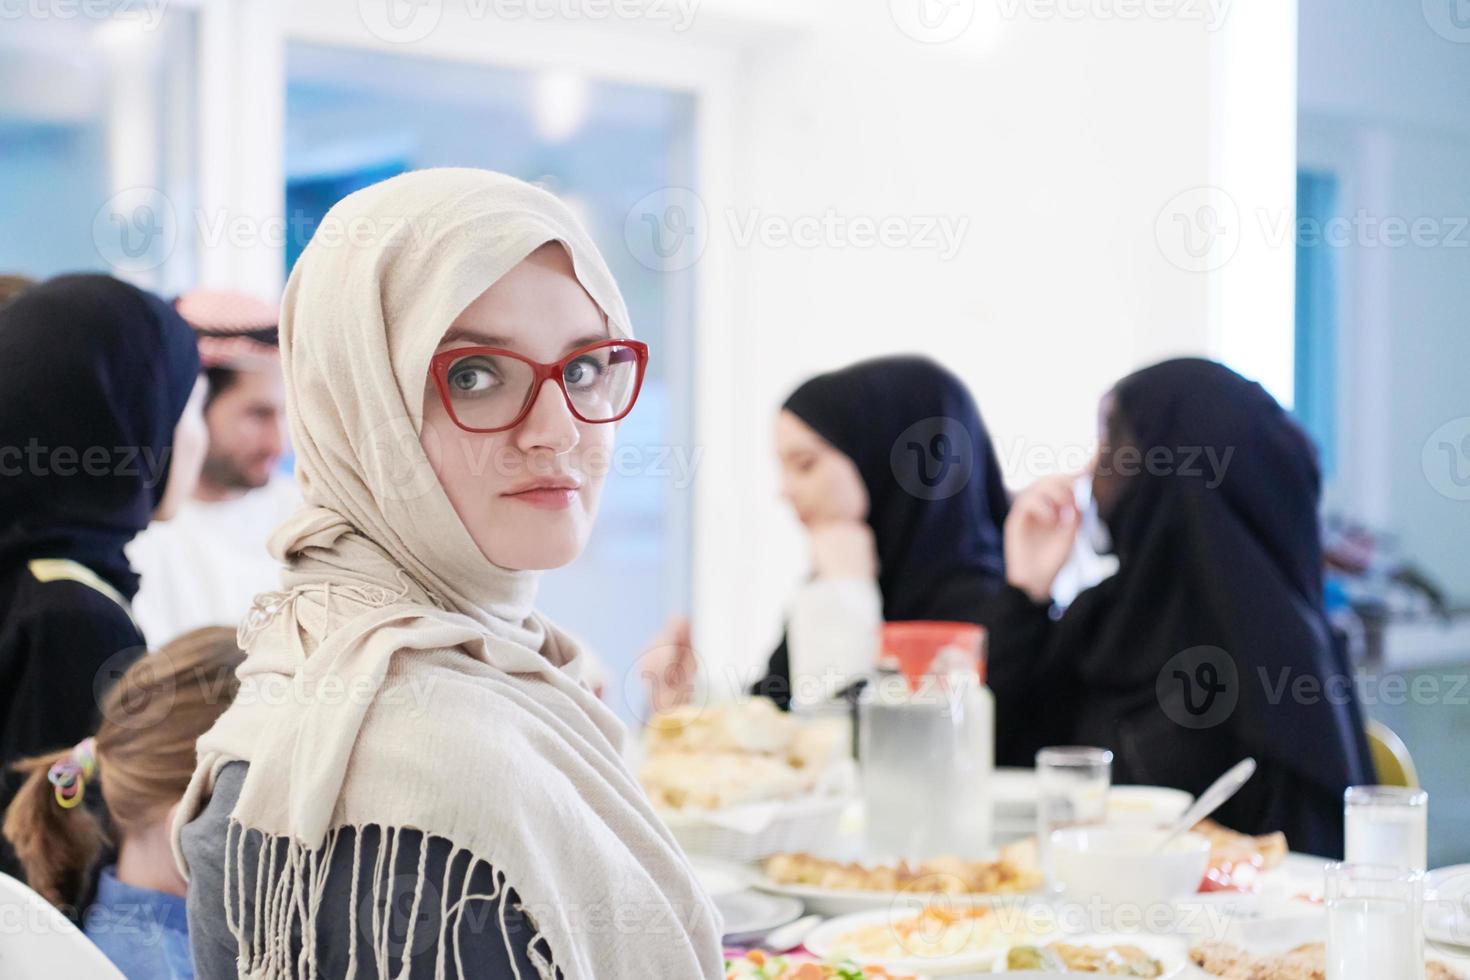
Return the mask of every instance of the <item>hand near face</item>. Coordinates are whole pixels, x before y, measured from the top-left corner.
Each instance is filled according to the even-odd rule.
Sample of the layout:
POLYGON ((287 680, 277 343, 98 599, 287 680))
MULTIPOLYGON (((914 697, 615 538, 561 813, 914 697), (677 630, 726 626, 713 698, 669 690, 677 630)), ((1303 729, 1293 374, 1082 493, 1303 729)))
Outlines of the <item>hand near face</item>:
POLYGON ((687 617, 675 616, 669 620, 638 661, 637 668, 645 683, 651 712, 664 711, 689 702, 693 695, 698 672, 698 664, 692 645, 692 632, 690 622, 687 617))
POLYGON ((1039 479, 1015 498, 1004 526, 1004 550, 1008 582, 1026 593, 1037 603, 1049 599, 1055 578, 1070 556, 1081 520, 1072 489, 1073 475, 1063 474, 1039 479))
POLYGON ((817 578, 828 579, 849 578, 871 580, 877 578, 878 562, 875 539, 870 526, 864 521, 832 521, 813 525, 809 531, 813 570, 817 578))

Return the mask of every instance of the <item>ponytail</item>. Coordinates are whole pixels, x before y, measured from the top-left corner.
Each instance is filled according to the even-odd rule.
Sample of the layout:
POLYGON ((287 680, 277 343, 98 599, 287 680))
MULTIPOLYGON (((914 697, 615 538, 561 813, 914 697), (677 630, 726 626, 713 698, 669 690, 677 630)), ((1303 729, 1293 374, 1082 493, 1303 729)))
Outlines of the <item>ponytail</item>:
POLYGON ((87 805, 79 805, 94 767, 90 760, 76 757, 89 749, 82 746, 22 760, 12 767, 26 778, 4 814, 3 834, 10 842, 24 870, 27 885, 61 909, 74 908, 85 891, 90 870, 101 851, 105 836, 96 814, 87 805))
POLYGON ((13 766, 26 779, 5 813, 2 831, 20 860, 28 886, 64 911, 75 907, 88 889, 91 871, 106 839, 96 808, 83 804, 83 796, 101 796, 119 847, 132 835, 142 833, 162 819, 185 792, 196 764, 195 743, 233 701, 238 685, 234 673, 243 660, 232 628, 208 627, 188 633, 131 665, 106 694, 101 705, 102 721, 96 735, 71 748, 23 760, 13 766))

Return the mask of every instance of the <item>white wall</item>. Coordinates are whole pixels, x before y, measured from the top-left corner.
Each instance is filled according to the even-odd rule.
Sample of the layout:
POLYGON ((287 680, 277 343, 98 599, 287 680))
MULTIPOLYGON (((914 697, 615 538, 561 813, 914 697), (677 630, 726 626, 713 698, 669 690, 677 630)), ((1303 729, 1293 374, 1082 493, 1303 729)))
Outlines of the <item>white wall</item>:
MULTIPOLYGON (((914 349, 943 360, 971 384, 1015 485, 1055 467, 1058 456, 1080 463, 1094 438, 1097 398, 1123 373, 1170 354, 1215 352, 1233 334, 1221 311, 1221 269, 1201 272, 1178 267, 1178 241, 1156 236, 1156 226, 1181 192, 1226 181, 1211 112, 1222 99, 1221 70, 1253 55, 1249 37, 1230 56, 1217 51, 1226 34, 1183 20, 1121 22, 1025 17, 983 24, 950 46, 918 44, 896 29, 883 4, 856 6, 787 42, 749 53, 740 72, 738 220, 755 211, 788 219, 833 210, 844 217, 941 216, 968 229, 954 257, 917 249, 807 248, 756 244, 737 250, 739 337, 761 353, 740 363, 747 431, 741 439, 707 444, 707 461, 731 458, 723 473, 739 475, 719 500, 720 549, 699 567, 721 574, 710 607, 731 610, 700 638, 709 656, 748 668, 761 662, 779 634, 781 605, 803 573, 802 539, 777 495, 769 419, 788 391, 805 376, 869 355, 914 349)), ((1292 194, 1294 135, 1289 125, 1256 140, 1256 157, 1234 161, 1237 194, 1292 194), (1251 186, 1249 172, 1274 169, 1274 189, 1251 186)), ((1235 264, 1235 290, 1248 292, 1262 271, 1277 285, 1291 277, 1291 257, 1278 252, 1235 264)), ((1291 81, 1294 57, 1277 46, 1280 63, 1257 56, 1253 70, 1291 81)), ((1290 359, 1290 291, 1274 314, 1290 359)), ((1255 117, 1277 117, 1274 105, 1255 117)))
MULTIPOLYGON (((1470 503, 1450 479, 1449 458, 1439 451, 1446 423, 1463 420, 1450 442, 1470 431, 1470 407, 1465 368, 1470 360, 1470 192, 1470 33, 1459 43, 1435 31, 1418 4, 1344 5, 1323 0, 1301 0, 1301 152, 1303 165, 1337 173, 1341 186, 1340 213, 1367 218, 1340 251, 1339 472, 1329 487, 1329 503, 1397 536, 1406 555, 1423 564, 1461 598, 1470 597, 1470 503), (1372 223, 1429 219, 1426 238, 1391 243, 1372 223)), ((1461 456, 1460 474, 1470 473, 1470 457, 1461 456)))

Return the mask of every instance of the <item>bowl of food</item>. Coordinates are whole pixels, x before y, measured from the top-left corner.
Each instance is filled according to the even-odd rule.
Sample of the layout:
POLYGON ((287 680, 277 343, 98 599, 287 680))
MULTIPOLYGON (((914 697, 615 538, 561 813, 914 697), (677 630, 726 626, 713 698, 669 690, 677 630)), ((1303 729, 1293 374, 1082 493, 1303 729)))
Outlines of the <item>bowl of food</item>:
POLYGON ((1189 792, 1166 787, 1129 785, 1111 787, 1108 793, 1107 806, 1107 823, 1111 825, 1137 827, 1153 829, 1169 825, 1180 818, 1195 799, 1189 792))
POLYGON ((1196 893, 1210 860, 1210 840, 1194 832, 1177 837, 1160 849, 1162 834, 1154 830, 1102 826, 1065 828, 1053 832, 1050 839, 1052 870, 1067 899, 1085 900, 1095 898, 1106 902, 1145 905, 1166 902, 1196 893))

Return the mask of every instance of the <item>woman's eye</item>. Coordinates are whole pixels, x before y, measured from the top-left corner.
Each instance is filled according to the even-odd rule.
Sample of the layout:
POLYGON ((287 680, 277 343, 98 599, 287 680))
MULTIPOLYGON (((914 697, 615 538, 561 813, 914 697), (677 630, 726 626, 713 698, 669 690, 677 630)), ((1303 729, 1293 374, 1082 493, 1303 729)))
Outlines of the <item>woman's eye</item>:
POLYGON ((498 378, 493 370, 484 365, 467 364, 453 366, 448 377, 450 389, 457 394, 479 394, 490 390, 498 384, 498 378))
POLYGON ((578 358, 566 366, 563 375, 564 382, 570 387, 587 388, 596 384, 603 372, 603 366, 591 355, 578 358))

